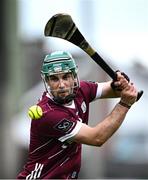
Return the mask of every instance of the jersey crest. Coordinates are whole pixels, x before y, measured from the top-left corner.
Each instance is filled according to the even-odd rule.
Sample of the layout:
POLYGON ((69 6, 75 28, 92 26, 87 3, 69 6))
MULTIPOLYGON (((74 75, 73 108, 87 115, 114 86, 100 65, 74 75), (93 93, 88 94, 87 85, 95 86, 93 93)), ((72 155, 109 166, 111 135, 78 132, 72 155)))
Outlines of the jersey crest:
POLYGON ((85 113, 87 109, 86 105, 87 104, 83 101, 81 105, 82 112, 85 113))

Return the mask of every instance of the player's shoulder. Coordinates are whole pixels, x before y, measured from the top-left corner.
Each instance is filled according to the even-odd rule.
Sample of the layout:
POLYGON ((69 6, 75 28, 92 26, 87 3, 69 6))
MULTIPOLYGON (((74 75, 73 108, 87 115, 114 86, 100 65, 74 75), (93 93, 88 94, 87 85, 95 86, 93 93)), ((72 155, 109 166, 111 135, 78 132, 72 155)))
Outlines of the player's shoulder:
POLYGON ((80 89, 78 94, 82 95, 84 98, 88 100, 88 102, 90 102, 94 99, 96 95, 97 89, 98 86, 96 82, 90 81, 81 81, 80 84, 80 89))
POLYGON ((43 112, 45 113, 46 112, 53 110, 52 105, 52 103, 50 103, 49 99, 50 98, 45 95, 48 93, 44 92, 41 98, 38 100, 37 105, 41 107, 43 112))
POLYGON ((80 88, 82 89, 86 87, 95 86, 97 86, 97 82, 88 80, 83 80, 81 81, 80 82, 80 88))
POLYGON ((45 95, 48 93, 44 92, 43 93, 41 96, 42 97, 39 97, 37 104, 40 105, 38 104, 43 104, 47 102, 48 100, 47 96, 45 95))

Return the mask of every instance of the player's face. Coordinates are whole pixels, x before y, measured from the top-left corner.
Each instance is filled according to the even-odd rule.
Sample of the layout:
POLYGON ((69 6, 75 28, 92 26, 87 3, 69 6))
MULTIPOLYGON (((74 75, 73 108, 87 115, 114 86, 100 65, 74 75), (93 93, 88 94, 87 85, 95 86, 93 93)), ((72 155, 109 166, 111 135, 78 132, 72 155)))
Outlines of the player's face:
POLYGON ((73 92, 74 82, 74 78, 72 74, 70 73, 60 73, 62 74, 51 75, 49 78, 48 82, 47 82, 50 88, 50 90, 53 96, 56 97, 65 98, 65 97, 73 92))

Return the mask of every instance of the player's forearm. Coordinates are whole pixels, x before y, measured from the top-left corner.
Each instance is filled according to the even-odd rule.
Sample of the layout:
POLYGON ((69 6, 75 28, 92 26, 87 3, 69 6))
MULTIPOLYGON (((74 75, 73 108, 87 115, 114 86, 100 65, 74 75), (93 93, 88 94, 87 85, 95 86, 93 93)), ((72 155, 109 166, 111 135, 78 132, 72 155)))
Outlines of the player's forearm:
POLYGON ((74 141, 78 143, 80 143, 95 146, 100 146, 106 142, 120 126, 122 123, 125 117, 127 112, 128 112, 128 108, 123 106, 119 104, 117 104, 113 110, 104 120, 94 127, 91 127, 85 124, 83 124, 78 134, 74 137, 74 141))
POLYGON ((123 106, 119 104, 117 104, 113 110, 105 119, 105 120, 100 123, 95 127, 95 131, 97 132, 96 135, 96 139, 95 137, 97 145, 100 146, 106 142, 115 132, 121 125, 129 109, 128 108, 123 106))

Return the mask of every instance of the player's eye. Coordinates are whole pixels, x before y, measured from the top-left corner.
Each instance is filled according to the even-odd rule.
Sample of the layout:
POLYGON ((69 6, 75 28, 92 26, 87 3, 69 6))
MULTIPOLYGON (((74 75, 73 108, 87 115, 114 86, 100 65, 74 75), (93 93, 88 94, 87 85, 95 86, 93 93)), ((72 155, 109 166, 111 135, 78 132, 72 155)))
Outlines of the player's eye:
POLYGON ((50 75, 50 80, 55 82, 59 81, 59 78, 53 75, 51 77, 50 75))
POLYGON ((69 73, 68 73, 63 76, 63 80, 67 80, 67 79, 71 78, 71 74, 69 73))

